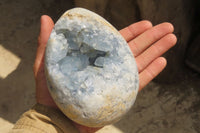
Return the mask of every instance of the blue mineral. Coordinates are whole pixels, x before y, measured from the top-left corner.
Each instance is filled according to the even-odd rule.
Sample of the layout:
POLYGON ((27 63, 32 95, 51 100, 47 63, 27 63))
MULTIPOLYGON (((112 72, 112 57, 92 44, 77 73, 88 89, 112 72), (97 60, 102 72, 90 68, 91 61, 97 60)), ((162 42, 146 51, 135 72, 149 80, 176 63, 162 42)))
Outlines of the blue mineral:
POLYGON ((80 124, 91 127, 99 127, 116 122, 131 108, 136 98, 139 85, 138 76, 138 72, 134 57, 129 48, 126 42, 117 30, 104 19, 96 14, 83 8, 74 8, 64 13, 56 23, 51 34, 46 47, 45 58, 45 70, 47 82, 48 82, 49 90, 55 102, 64 114, 72 120, 80 124))

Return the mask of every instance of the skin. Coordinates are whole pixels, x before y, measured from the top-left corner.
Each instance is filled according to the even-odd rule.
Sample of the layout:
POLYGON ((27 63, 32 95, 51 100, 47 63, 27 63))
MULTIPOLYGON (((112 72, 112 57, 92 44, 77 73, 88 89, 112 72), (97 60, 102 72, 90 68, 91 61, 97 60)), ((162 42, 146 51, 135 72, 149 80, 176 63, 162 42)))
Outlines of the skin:
MULTIPOLYGON (((129 46, 135 57, 137 65, 139 72, 139 92, 143 88, 163 70, 166 66, 167 62, 165 58, 160 56, 176 44, 177 40, 175 35, 172 33, 174 29, 172 24, 166 22, 155 26, 152 26, 151 22, 145 20, 133 24, 119 31, 128 43, 129 46)), ((35 62, 33 68, 36 86, 36 99, 38 103, 48 106, 53 107, 58 109, 51 96, 48 90, 44 72, 44 57, 45 49, 48 39, 53 28, 54 24, 53 20, 47 15, 43 15, 41 18, 40 34, 38 38, 38 44, 35 62)), ((83 126, 73 122, 80 132, 81 133, 92 133, 96 131, 101 128, 92 128, 83 126)))

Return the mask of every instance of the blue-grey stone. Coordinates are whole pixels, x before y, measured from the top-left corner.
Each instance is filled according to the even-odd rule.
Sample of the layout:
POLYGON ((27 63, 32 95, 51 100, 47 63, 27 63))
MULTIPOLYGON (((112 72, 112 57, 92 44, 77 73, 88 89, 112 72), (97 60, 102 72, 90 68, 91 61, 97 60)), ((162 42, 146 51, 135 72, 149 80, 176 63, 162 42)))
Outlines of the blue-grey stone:
POLYGON ((76 122, 83 125, 93 127, 98 127, 113 123, 119 120, 131 107, 135 101, 138 90, 139 83, 138 78, 138 72, 134 57, 129 48, 127 43, 117 30, 103 18, 92 12, 82 8, 74 8, 64 13, 54 26, 46 47, 45 58, 45 71, 48 84, 49 90, 56 104, 67 117, 76 122))

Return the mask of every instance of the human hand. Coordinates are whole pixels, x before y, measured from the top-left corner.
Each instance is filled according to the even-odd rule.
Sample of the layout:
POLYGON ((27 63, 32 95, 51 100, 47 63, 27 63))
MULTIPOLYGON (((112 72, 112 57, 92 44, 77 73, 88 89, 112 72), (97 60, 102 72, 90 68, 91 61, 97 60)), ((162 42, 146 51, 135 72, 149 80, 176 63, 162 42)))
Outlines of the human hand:
POLYGON ((165 68, 166 64, 167 63, 165 58, 161 57, 159 57, 176 44, 177 40, 176 36, 172 33, 174 30, 173 25, 169 23, 165 22, 160 24, 153 27, 152 26, 151 22, 147 21, 141 21, 137 23, 135 23, 121 30, 120 31, 121 34, 125 39, 127 41, 130 48, 135 57, 139 73, 139 90, 140 90, 144 87, 153 79, 165 68))
MULTIPOLYGON (((164 53, 176 43, 176 37, 172 34, 173 30, 173 26, 169 23, 165 23, 152 27, 151 23, 147 21, 141 21, 123 29, 120 32, 124 38, 125 38, 129 45, 131 50, 136 58, 136 62, 138 67, 139 72, 140 90, 146 85, 162 71, 166 65, 166 61, 163 57, 159 57, 164 53)), ((48 106, 58 108, 50 95, 48 90, 44 70, 44 58, 45 48, 52 29, 54 28, 54 23, 49 16, 45 15, 41 17, 41 21, 40 34, 38 40, 38 45, 34 67, 34 73, 36 85, 36 99, 38 103, 48 106)), ((81 133, 90 133, 94 132, 100 128, 91 128, 87 127, 77 124, 74 125, 79 129, 81 133)))

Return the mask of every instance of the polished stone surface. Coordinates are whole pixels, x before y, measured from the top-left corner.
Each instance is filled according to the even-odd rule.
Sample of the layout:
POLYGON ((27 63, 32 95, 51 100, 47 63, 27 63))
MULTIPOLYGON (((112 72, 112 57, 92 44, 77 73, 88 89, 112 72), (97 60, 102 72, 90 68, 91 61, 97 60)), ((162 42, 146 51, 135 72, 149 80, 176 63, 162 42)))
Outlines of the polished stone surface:
POLYGON ((134 57, 129 48, 126 42, 117 30, 101 17, 94 13, 88 10, 80 8, 76 8, 69 10, 61 16, 61 18, 57 21, 48 41, 45 57, 45 67, 49 89, 54 100, 58 106, 63 112, 67 116, 74 121, 83 125, 94 127, 100 127, 117 121, 130 109, 134 102, 137 94, 139 85, 138 76, 138 72, 134 57))

